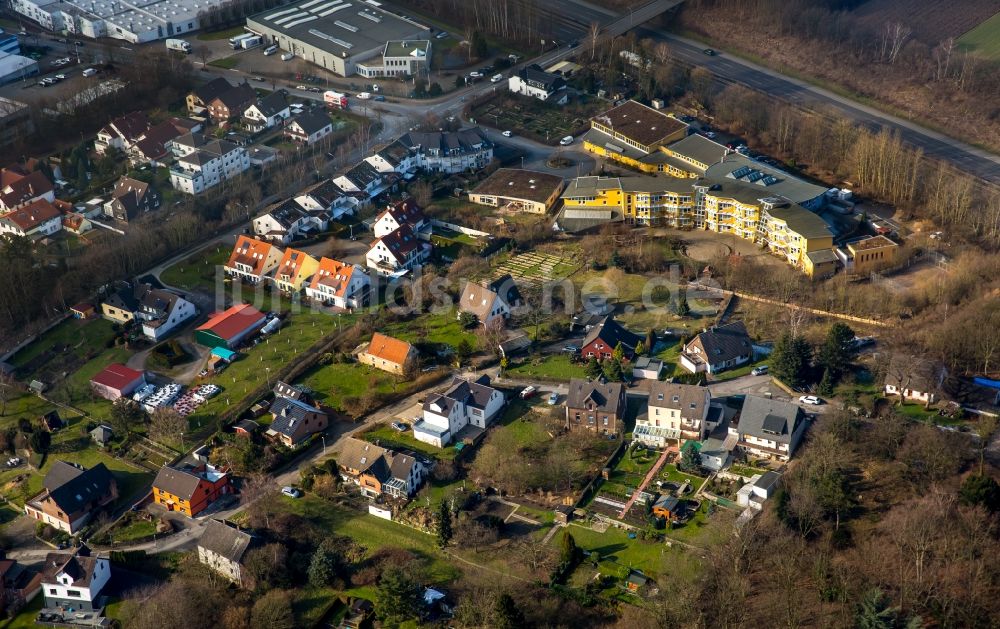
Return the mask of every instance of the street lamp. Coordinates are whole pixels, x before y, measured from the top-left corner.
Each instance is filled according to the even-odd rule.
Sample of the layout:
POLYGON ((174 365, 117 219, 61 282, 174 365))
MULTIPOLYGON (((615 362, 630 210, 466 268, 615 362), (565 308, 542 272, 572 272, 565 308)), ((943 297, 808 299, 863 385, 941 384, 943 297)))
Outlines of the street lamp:
POLYGON ((271 388, 269 376, 270 371, 270 367, 265 367, 266 377, 267 381, 267 385, 269 389, 271 388))
POLYGON ((322 447, 322 453, 325 457, 326 450, 325 435, 321 435, 322 447))

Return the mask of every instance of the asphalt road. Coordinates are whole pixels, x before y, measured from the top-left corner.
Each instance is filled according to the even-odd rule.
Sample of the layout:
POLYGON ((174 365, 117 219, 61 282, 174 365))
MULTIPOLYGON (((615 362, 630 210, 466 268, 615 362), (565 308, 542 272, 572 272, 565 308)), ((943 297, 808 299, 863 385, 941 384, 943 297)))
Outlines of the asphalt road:
MULTIPOLYGON (((821 111, 831 111, 872 129, 887 128, 898 131, 905 141, 922 149, 927 156, 942 160, 994 184, 1000 185, 1000 156, 951 138, 916 124, 866 106, 847 98, 737 57, 724 54, 709 56, 704 54, 705 45, 655 28, 639 28, 636 35, 668 42, 674 57, 685 63, 706 68, 726 82, 733 82, 774 95, 800 106, 821 111)), ((583 39, 587 28, 592 22, 605 23, 618 16, 615 12, 589 3, 584 0, 547 0, 548 9, 559 14, 561 32, 583 39), (577 22, 576 32, 571 29, 571 22, 577 22)))

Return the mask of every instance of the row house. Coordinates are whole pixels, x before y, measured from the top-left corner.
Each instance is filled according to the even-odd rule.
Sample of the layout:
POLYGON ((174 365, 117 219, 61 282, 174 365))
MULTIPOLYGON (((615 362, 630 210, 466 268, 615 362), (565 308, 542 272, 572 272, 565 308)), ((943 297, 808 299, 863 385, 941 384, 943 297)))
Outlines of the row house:
POLYGON ((305 209, 299 201, 299 197, 276 204, 255 218, 252 223, 255 235, 265 240, 286 245, 311 233, 325 231, 329 225, 329 211, 324 208, 309 210, 305 209))
POLYGON ((350 264, 329 258, 323 257, 305 290, 305 294, 310 299, 331 306, 343 309, 351 309, 368 305, 370 300, 371 280, 366 271, 357 264, 350 264))
POLYGON ((0 216, 0 234, 8 234, 30 238, 36 240, 54 234, 62 229, 62 214, 57 207, 47 200, 40 198, 0 216))
POLYGON ((357 484, 362 493, 371 498, 378 498, 384 495, 399 499, 408 499, 416 493, 426 478, 429 470, 422 462, 411 455, 399 453, 355 438, 348 438, 337 458, 343 480, 357 484))
POLYGON ((284 252, 279 248, 268 242, 264 242, 241 234, 238 239, 231 255, 224 267, 224 272, 231 277, 235 277, 252 284, 257 284, 270 277, 284 257, 284 252))

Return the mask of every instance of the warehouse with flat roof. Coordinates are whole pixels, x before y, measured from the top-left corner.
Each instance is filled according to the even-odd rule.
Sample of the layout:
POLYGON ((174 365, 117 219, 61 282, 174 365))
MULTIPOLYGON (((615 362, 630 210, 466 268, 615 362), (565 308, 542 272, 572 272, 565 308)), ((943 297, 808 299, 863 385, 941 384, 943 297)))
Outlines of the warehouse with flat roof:
POLYGON ((418 50, 429 54, 430 27, 386 10, 383 5, 354 0, 305 0, 264 12, 248 18, 247 29, 263 36, 268 42, 277 44, 280 49, 293 53, 298 57, 345 77, 358 73, 371 77, 379 74, 367 72, 367 67, 384 67, 383 60, 389 42, 394 42, 391 53, 401 49, 399 42, 421 40, 418 50))

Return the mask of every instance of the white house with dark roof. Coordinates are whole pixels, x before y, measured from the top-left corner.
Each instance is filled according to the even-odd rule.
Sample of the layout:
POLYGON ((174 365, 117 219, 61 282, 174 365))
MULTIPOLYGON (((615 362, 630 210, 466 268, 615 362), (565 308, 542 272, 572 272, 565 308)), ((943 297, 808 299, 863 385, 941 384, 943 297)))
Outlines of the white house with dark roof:
POLYGON ((417 440, 439 447, 447 446, 468 425, 485 431, 503 408, 505 401, 503 394, 498 390, 490 387, 490 378, 484 375, 473 381, 455 378, 448 389, 443 393, 430 396, 424 403, 422 419, 414 424, 414 435, 417 440))
POLYGON ((300 114, 291 120, 286 126, 284 132, 287 137, 299 142, 310 145, 331 134, 333 130, 333 124, 331 119, 324 109, 318 109, 300 114))
POLYGON ((712 374, 743 365, 752 361, 754 354, 752 342, 743 322, 738 321, 720 326, 714 326, 705 330, 684 346, 680 356, 679 364, 691 373, 705 372, 712 374))
POLYGON ((324 209, 306 210, 297 198, 283 201, 270 207, 263 213, 255 218, 252 223, 254 232, 261 239, 286 245, 297 239, 305 237, 310 233, 323 231, 328 228, 330 216, 324 209))
POLYGON ((736 426, 739 436, 738 446, 751 455, 785 461, 789 460, 799 445, 804 434, 807 422, 801 408, 792 403, 750 395, 746 398, 736 426))
POLYGON ((373 241, 366 256, 367 266, 379 275, 387 277, 408 272, 420 267, 430 257, 431 245, 420 240, 409 226, 405 224, 394 231, 373 241))
POLYGON ((343 479, 357 484, 365 495, 374 498, 384 494, 397 498, 405 499, 414 495, 421 486, 427 474, 427 467, 418 459, 410 455, 399 453, 368 442, 348 437, 336 458, 343 479))
POLYGON ((139 322, 144 336, 153 341, 161 340, 196 315, 197 310, 193 303, 170 291, 154 288, 148 284, 135 282, 123 286, 103 300, 101 305, 103 317, 119 323, 134 320, 139 322))
POLYGON ((236 177, 250 168, 250 160, 246 149, 226 140, 208 140, 199 133, 191 133, 180 137, 170 142, 172 152, 177 156, 177 161, 170 171, 171 184, 176 189, 189 194, 197 195, 227 179, 236 177))
POLYGON ((520 69, 508 79, 508 88, 510 92, 527 96, 543 101, 552 102, 558 105, 564 105, 568 100, 565 81, 561 75, 545 72, 538 64, 533 64, 520 69))
POLYGON ((329 421, 328 415, 316 407, 300 399, 278 395, 272 404, 270 410, 273 420, 265 434, 279 441, 288 447, 292 448, 298 446, 314 434, 323 431, 327 428, 329 421))
POLYGON ((89 549, 82 547, 72 553, 48 553, 41 568, 42 578, 42 589, 45 601, 44 610, 67 613, 72 609, 76 613, 99 612, 103 606, 101 593, 111 577, 110 561, 106 558, 90 555, 89 549))
POLYGON ((422 210, 412 197, 389 205, 377 218, 372 228, 374 235, 378 238, 388 235, 402 226, 407 225, 415 232, 420 232, 430 227, 422 210))
POLYGON ((458 307, 459 313, 469 313, 475 315, 479 323, 485 326, 493 325, 497 321, 503 321, 510 316, 512 308, 518 306, 522 301, 521 296, 511 276, 507 274, 486 284, 468 281, 463 290, 458 307))
POLYGON ((278 90, 260 99, 246 108, 243 113, 243 124, 250 131, 255 133, 282 125, 290 116, 290 109, 284 93, 278 90))

